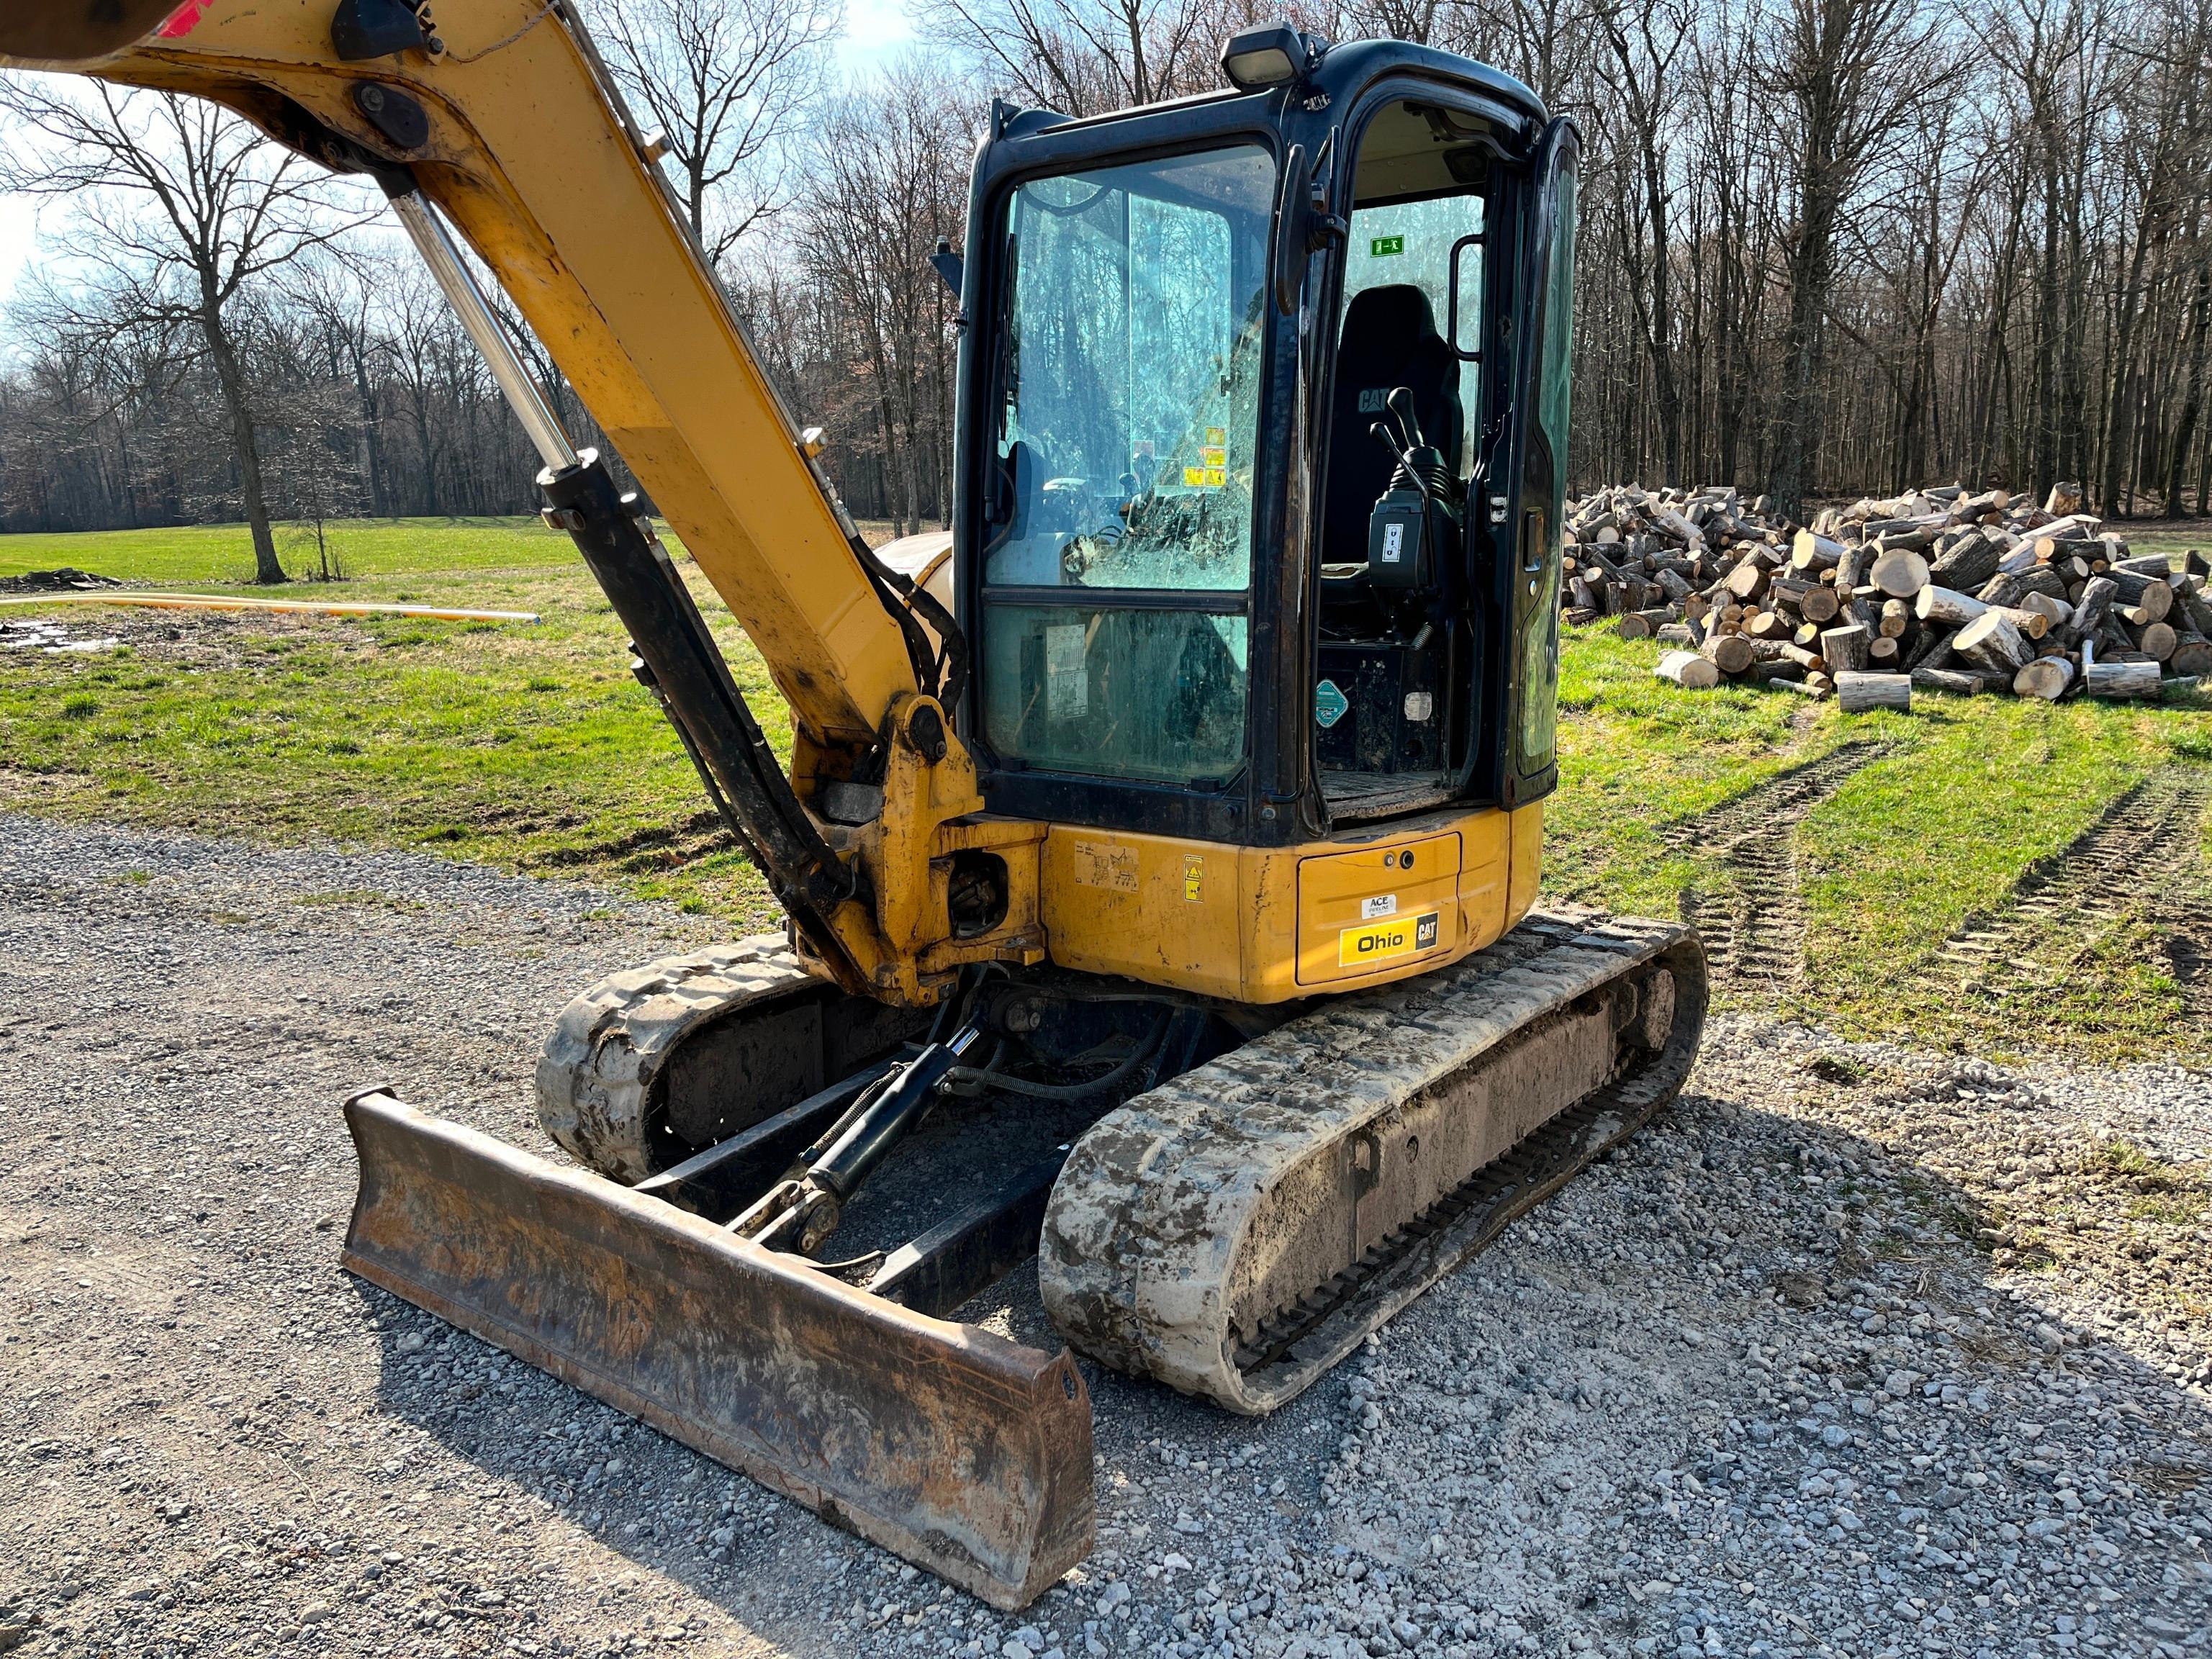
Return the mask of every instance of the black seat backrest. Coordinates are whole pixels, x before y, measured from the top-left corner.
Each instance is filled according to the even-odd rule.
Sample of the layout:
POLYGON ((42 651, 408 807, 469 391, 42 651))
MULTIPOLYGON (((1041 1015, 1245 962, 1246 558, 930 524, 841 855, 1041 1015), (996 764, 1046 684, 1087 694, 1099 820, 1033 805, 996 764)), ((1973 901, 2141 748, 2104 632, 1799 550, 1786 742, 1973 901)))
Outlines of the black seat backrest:
POLYGON ((1458 392, 1458 361, 1437 329, 1428 299, 1419 287, 1397 283, 1358 293, 1347 309, 1336 362, 1323 517, 1324 562, 1363 562, 1366 559, 1370 517, 1395 466, 1390 453, 1369 434, 1371 424, 1387 419, 1382 399, 1397 386, 1409 388, 1423 434, 1455 471, 1460 466, 1463 416, 1458 392))

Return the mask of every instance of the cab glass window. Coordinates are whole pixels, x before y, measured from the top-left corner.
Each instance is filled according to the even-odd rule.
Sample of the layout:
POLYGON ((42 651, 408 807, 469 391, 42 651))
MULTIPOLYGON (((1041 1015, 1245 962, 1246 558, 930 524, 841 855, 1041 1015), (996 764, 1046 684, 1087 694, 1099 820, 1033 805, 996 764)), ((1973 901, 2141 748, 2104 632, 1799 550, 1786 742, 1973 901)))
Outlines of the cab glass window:
POLYGON ((1241 767, 1246 722, 1245 645, 1274 162, 1263 148, 1243 146, 1030 180, 1014 191, 1001 226, 1006 272, 990 404, 996 422, 995 475, 987 485, 982 556, 985 737, 1001 760, 1052 769, 1156 781, 1222 781, 1241 767))

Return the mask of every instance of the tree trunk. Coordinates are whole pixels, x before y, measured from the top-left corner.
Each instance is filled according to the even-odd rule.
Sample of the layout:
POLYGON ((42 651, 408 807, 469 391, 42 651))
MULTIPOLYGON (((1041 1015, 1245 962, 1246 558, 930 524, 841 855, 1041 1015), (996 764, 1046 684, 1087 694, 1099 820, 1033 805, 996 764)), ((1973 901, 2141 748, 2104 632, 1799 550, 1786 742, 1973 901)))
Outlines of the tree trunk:
POLYGON ((242 501, 254 549, 256 583, 266 585, 282 584, 288 580, 276 553, 258 449, 256 430, 242 368, 222 315, 220 305, 210 296, 201 308, 200 321, 229 417, 240 472, 242 501))

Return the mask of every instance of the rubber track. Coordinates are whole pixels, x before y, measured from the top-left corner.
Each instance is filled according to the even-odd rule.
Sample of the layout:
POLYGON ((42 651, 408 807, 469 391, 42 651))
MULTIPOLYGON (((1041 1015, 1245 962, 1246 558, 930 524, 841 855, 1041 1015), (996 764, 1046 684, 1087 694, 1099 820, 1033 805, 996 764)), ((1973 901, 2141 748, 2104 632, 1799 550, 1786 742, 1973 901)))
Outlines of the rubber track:
POLYGON ((2031 866, 1997 909, 1972 915, 1938 947, 1937 957, 1983 982, 2010 975, 2036 975, 2028 954, 2037 941, 2074 926, 2080 933, 2139 915, 2162 931, 2170 963, 2193 1012, 2212 1017, 2212 903, 2185 890, 2202 854, 2200 825, 2212 797, 2212 774, 2174 768, 2154 775, 2118 797, 2068 848, 2031 866))
POLYGON ((1804 966, 1805 921, 1795 846, 1795 830, 1852 775, 1888 752, 1888 744, 1860 739, 1784 773, 1706 812, 1662 827, 1658 835, 1670 847, 1717 858, 1728 884, 1721 892, 1686 890, 1682 896, 1682 917, 1697 927, 1705 946, 1709 963, 1716 981, 1777 987, 1802 976, 1804 966))
POLYGON ((1251 1413, 1273 1410, 1294 1396, 1431 1284, 1487 1245, 1504 1228, 1639 1127, 1677 1092, 1692 1062, 1705 1005, 1705 972, 1696 941, 1679 927, 1566 908, 1530 916, 1502 940, 1438 974, 1342 999, 1123 1105, 1080 1140, 1054 1194, 1038 1264, 1048 1310, 1071 1342, 1102 1362, 1251 1413), (1309 1166, 1311 1148, 1344 1144, 1498 1044, 1538 1030, 1551 1009, 1564 1009, 1613 979, 1663 962, 1676 975, 1676 1024, 1663 1050, 1565 1109, 1370 1249, 1358 1263, 1261 1320, 1256 1333, 1230 1352, 1215 1346, 1237 1321, 1225 1300, 1244 1224, 1266 1205, 1273 1178, 1309 1166))
POLYGON ((1365 1253, 1355 1270, 1338 1275, 1296 1307, 1264 1322, 1255 1340, 1235 1355, 1238 1370, 1254 1376, 1301 1359, 1300 1345, 1346 1310, 1355 1312, 1368 1288, 1406 1262, 1418 1249, 1436 1240, 1462 1264, 1492 1244, 1510 1223, 1545 1201, 1581 1170, 1638 1132, 1672 1096, 1673 1091, 1630 1090, 1618 1080, 1579 1105, 1562 1113, 1420 1216, 1365 1253))
POLYGON ((589 1169, 627 1184, 653 1173, 649 1141, 657 1106, 653 1086, 666 1062, 685 1038, 739 1008, 819 982, 780 934, 766 934, 653 962, 611 975, 574 998, 561 1013, 537 1066, 538 1119, 551 1139, 589 1169))

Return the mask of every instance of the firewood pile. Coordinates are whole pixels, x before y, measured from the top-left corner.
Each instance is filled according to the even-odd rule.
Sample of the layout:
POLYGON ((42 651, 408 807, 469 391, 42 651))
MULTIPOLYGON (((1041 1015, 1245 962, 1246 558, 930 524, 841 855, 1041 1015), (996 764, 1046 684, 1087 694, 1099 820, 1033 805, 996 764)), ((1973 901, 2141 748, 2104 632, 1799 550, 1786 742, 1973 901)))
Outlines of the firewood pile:
POLYGON ((2131 555, 2125 539, 2083 511, 2079 485, 2059 484, 2039 508, 2029 496, 1946 486, 1824 510, 1802 528, 1731 489, 1655 491, 1617 485, 1570 504, 1563 568, 1566 620, 1584 624, 1612 617, 1623 637, 1653 637, 1666 647, 1656 675, 1690 690, 1735 681, 1837 700, 1846 710, 1910 707, 1912 691, 2154 700, 2212 673, 2212 608, 2206 559, 2192 549, 2179 572, 2165 554, 2131 555))

